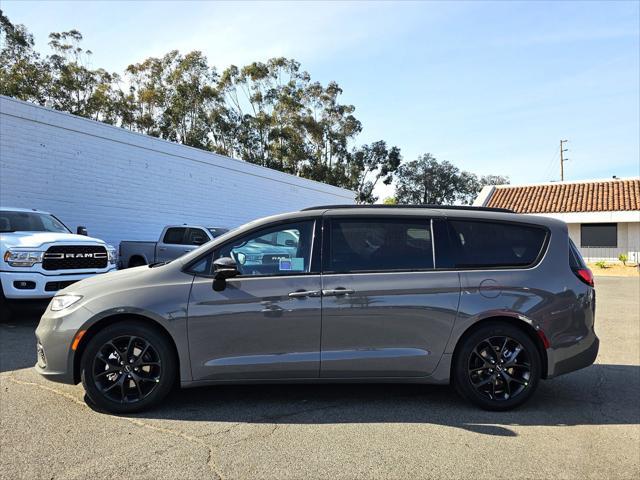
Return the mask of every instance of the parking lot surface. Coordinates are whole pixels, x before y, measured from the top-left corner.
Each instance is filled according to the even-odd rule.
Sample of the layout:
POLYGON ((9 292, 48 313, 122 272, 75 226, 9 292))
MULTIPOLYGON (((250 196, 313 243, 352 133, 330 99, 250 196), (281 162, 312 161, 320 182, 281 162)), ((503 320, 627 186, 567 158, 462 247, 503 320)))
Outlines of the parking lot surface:
POLYGON ((410 385, 362 385, 228 386, 175 391, 160 409, 131 416, 114 416, 95 412, 84 403, 82 387, 49 383, 34 372, 35 354, 34 329, 38 319, 25 314, 0 325, 0 479, 117 478, 330 478, 334 479, 371 478, 556 478, 639 478, 640 465, 640 283, 638 278, 596 277, 598 306, 596 328, 602 344, 595 366, 542 383, 532 401, 516 411, 499 413, 485 412, 465 404, 449 387, 410 385))

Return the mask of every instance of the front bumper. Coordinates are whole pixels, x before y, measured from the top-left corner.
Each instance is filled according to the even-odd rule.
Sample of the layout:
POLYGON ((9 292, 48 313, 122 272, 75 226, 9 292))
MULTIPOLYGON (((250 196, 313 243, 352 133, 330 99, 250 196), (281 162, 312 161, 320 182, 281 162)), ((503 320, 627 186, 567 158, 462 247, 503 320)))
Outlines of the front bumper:
POLYGON ((77 384, 74 372, 75 351, 71 348, 76 335, 89 318, 93 316, 92 312, 82 306, 76 308, 70 307, 69 311, 53 312, 47 309, 41 319, 35 332, 37 344, 37 362, 35 366, 36 371, 49 380, 70 384, 77 384))
POLYGON ((98 273, 92 273, 57 275, 46 275, 35 272, 12 272, 4 271, 0 272, 0 279, 5 298, 18 300, 21 299, 47 299, 53 297, 61 287, 64 288, 69 284, 92 276, 106 273, 116 270, 115 265, 111 265, 109 269, 98 273), (28 282, 29 288, 18 288, 15 282, 28 282))

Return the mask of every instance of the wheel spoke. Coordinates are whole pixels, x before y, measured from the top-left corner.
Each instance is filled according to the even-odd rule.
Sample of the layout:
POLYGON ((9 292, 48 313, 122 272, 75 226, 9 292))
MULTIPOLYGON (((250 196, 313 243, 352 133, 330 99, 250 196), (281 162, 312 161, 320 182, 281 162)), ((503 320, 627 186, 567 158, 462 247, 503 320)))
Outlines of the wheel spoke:
POLYGON ((508 397, 507 398, 511 397, 511 392, 510 383, 511 377, 505 373, 501 371, 501 375, 503 379, 503 383, 505 386, 507 393, 508 397))
POLYGON ((96 374, 95 376, 96 378, 101 377, 108 374, 117 373, 120 371, 119 367, 115 366, 111 367, 113 368, 109 368, 96 374))
POLYGON ((144 338, 131 335, 122 335, 111 339, 103 344, 94 358, 92 372, 95 385, 103 395, 112 401, 123 403, 127 403, 140 401, 147 397, 156 389, 156 384, 160 382, 162 373, 160 358, 154 346, 144 338), (138 355, 134 355, 136 351, 140 351, 138 355), (142 370, 145 367, 147 371, 142 370), (119 363, 123 362, 124 366, 119 363))
POLYGON ((491 382, 492 382, 493 378, 494 377, 489 377, 477 383, 472 382, 473 384, 476 388, 486 385, 491 382))
POLYGON ((468 359, 468 374, 472 387, 480 394, 487 397, 493 401, 505 401, 520 395, 526 388, 528 384, 527 378, 531 369, 530 355, 518 341, 508 336, 494 336, 483 339, 476 345, 468 359))
POLYGON ((519 354, 523 351, 523 347, 522 346, 518 344, 516 348, 515 348, 508 361, 506 362, 505 363, 505 367, 509 367, 513 362, 514 364, 519 354))

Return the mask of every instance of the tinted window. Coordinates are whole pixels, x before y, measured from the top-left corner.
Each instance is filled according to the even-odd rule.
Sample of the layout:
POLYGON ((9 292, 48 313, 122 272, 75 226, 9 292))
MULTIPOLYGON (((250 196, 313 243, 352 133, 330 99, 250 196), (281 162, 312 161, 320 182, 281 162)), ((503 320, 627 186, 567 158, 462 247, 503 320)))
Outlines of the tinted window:
POLYGON ((230 230, 226 228, 210 227, 208 229, 212 236, 215 238, 229 231, 230 230))
POLYGON ((35 232, 52 232, 69 233, 69 230, 59 221, 54 217, 50 215, 34 212, 6 211, 0 211, 0 232, 26 231, 35 232))
POLYGON ((336 272, 377 271, 400 270, 417 270, 433 268, 433 255, 430 223, 430 219, 366 219, 335 219, 331 220, 329 251, 324 270, 336 272))
POLYGON ((208 235, 201 229, 193 228, 189 228, 187 235, 187 244, 194 245, 201 245, 209 241, 208 235))
POLYGON ((454 266, 460 268, 499 267, 508 267, 527 266, 533 264, 540 253, 547 233, 543 228, 507 223, 450 220, 451 240, 454 246, 454 266))
POLYGON ((184 244, 184 236, 186 228, 180 227, 172 227, 167 230, 164 236, 163 243, 168 244, 184 244))
POLYGON ((609 224, 581 224, 581 247, 617 247, 617 223, 613 223, 609 224))
POLYGON ((215 257, 232 257, 236 262, 241 275, 284 275, 306 273, 310 272, 314 221, 304 221, 263 229, 235 240, 222 247, 216 252, 215 257))
POLYGON ((570 267, 575 270, 576 269, 583 269, 587 267, 579 251, 571 239, 569 239, 569 255, 570 267))

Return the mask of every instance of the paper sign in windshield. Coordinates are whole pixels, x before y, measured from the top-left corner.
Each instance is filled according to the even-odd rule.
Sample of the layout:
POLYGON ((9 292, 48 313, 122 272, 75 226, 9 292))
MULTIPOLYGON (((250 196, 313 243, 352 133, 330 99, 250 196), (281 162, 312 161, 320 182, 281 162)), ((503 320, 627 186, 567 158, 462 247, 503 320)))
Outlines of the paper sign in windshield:
POLYGON ((279 262, 279 271, 304 271, 304 258, 298 257, 292 258, 281 258, 279 262))

